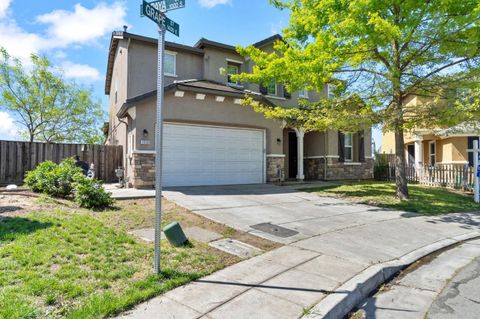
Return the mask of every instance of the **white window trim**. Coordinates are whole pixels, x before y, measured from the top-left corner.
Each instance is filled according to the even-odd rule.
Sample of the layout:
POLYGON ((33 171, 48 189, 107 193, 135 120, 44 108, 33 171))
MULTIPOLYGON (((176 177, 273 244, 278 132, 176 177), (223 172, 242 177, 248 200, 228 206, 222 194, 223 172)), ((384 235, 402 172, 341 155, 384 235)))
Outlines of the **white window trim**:
POLYGON ((309 97, 308 90, 306 89, 302 89, 304 90, 300 90, 299 93, 299 97, 302 98, 308 99, 309 97))
MULTIPOLYGON (((333 85, 327 84, 327 96, 328 98, 332 98, 330 95, 330 91, 333 91, 335 88, 333 85)), ((334 95, 333 92, 332 95, 334 95)))
MULTIPOLYGON (((346 138, 345 139, 344 148, 350 148, 351 150, 350 154, 352 158, 348 159, 347 159, 345 155, 345 162, 353 162, 353 134, 351 133, 347 133, 343 135, 346 137, 348 135, 350 136, 351 145, 347 145, 346 142, 346 138)), ((346 151, 345 154, 346 156, 346 151)))
POLYGON ((428 160, 429 165, 432 165, 432 160, 431 162, 432 155, 434 158, 434 165, 437 164, 436 151, 437 150, 436 145, 436 141, 430 141, 428 145, 429 147, 429 152, 428 150, 429 156, 428 160), (432 143, 434 146, 434 153, 431 152, 431 147, 432 143))
POLYGON ((174 73, 163 72, 165 76, 174 77, 178 77, 177 72, 177 67, 176 69, 177 61, 177 52, 166 50, 165 51, 165 55, 172 55, 174 58, 174 73))
POLYGON ((237 64, 241 65, 244 63, 241 61, 232 59, 226 58, 227 63, 228 62, 237 64))

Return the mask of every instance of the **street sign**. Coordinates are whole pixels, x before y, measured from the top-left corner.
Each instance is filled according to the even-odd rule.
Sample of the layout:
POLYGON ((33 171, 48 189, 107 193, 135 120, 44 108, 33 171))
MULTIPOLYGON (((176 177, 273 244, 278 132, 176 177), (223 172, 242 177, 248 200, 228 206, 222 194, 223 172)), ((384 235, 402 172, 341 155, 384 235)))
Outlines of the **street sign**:
POLYGON ((184 8, 185 6, 185 0, 156 0, 158 1, 153 1, 149 3, 151 5, 156 9, 164 13, 168 11, 184 8))
POLYGON ((141 10, 142 8, 142 14, 158 24, 164 26, 166 30, 177 36, 179 36, 179 32, 180 26, 175 22, 167 17, 160 11, 155 8, 150 4, 144 0, 143 3, 141 10))

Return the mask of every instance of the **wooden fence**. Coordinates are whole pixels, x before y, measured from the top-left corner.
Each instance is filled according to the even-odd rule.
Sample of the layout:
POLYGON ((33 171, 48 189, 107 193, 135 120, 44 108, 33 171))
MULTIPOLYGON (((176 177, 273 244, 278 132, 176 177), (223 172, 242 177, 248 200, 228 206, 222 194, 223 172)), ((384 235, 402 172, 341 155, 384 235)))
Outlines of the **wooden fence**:
POLYGON ((95 164, 95 176, 100 179, 106 182, 113 182, 117 181, 114 170, 123 165, 122 146, 91 145, 81 144, 32 143, 28 142, 4 141, 0 141, 0 185, 17 184, 22 184, 26 172, 33 169, 40 163, 49 160, 59 164, 63 159, 77 155, 85 162, 95 164))
MULTIPOLYGON (((474 168, 467 165, 446 165, 426 166, 416 167, 413 165, 407 165, 406 172, 408 182, 413 183, 417 183, 430 186, 439 187, 444 187, 460 189, 467 191, 473 191, 474 175, 474 168)), ((387 181, 395 181, 395 166, 391 163, 386 163, 388 164, 376 165, 375 170, 375 179, 387 181)))

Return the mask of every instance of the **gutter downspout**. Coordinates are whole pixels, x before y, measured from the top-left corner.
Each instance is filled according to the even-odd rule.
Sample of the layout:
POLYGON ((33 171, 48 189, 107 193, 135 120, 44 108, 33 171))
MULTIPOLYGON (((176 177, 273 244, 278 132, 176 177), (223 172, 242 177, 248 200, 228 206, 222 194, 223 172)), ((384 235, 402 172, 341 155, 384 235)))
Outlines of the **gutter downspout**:
MULTIPOLYGON (((125 159, 124 170, 125 174, 124 178, 126 181, 126 177, 128 176, 128 152, 127 154, 128 146, 128 142, 129 144, 128 137, 128 123, 120 118, 117 117, 120 123, 126 124, 125 125, 126 130, 125 133, 125 139, 126 143, 125 148, 125 159)), ((125 188, 128 188, 128 182, 125 183, 125 188)))

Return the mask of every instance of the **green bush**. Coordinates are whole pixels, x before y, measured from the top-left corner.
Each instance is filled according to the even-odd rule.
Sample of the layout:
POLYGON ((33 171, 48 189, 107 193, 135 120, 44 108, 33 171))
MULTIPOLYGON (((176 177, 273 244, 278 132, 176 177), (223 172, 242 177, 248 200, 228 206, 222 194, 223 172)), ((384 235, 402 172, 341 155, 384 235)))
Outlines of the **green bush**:
POLYGON ((81 207, 88 208, 104 208, 112 205, 113 203, 110 193, 106 192, 100 180, 90 179, 80 173, 75 175, 74 189, 74 196, 75 200, 81 207))
POLYGON ((87 178, 79 167, 76 167, 73 158, 65 159, 59 166, 49 160, 38 165, 36 169, 27 173, 24 181, 32 191, 46 194, 55 197, 59 197, 63 198, 73 196, 75 200, 81 207, 90 208, 103 208, 114 204, 110 194, 104 190, 101 181, 87 178))
POLYGON ((52 196, 56 197, 60 197, 64 198, 72 195, 74 187, 74 176, 79 173, 82 174, 81 168, 75 166, 75 161, 71 158, 63 160, 61 164, 56 167, 51 173, 54 180, 53 187, 48 189, 46 193, 52 196))
POLYGON ((52 182, 51 179, 51 173, 58 165, 50 161, 45 161, 37 166, 36 169, 27 172, 24 181, 25 183, 32 191, 37 192, 46 193, 46 190, 51 187, 48 184, 52 182))

